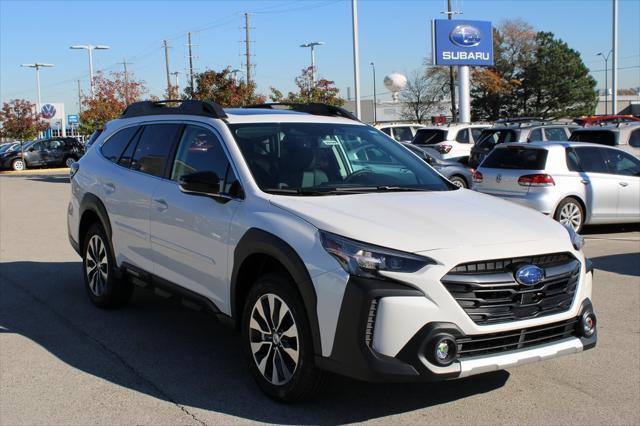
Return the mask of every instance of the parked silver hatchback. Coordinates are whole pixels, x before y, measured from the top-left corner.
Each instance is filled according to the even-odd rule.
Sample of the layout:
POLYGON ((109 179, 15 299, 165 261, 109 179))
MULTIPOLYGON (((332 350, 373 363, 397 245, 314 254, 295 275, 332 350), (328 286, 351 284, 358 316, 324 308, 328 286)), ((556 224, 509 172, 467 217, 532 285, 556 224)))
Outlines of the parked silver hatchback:
POLYGON ((473 189, 533 208, 579 231, 585 224, 626 223, 640 222, 640 160, 622 150, 595 144, 579 142, 536 142, 529 144, 513 143, 496 147, 483 161, 473 176, 473 189))

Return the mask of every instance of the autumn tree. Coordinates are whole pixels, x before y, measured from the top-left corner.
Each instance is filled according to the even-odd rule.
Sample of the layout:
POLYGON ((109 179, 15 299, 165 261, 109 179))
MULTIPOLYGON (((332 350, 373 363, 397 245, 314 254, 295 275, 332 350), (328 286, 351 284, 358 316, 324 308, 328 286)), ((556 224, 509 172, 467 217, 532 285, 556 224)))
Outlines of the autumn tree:
POLYGON ((187 87, 184 92, 185 98, 190 99, 205 100, 209 100, 217 103, 224 107, 235 107, 266 102, 265 98, 256 93, 256 86, 254 82, 248 83, 236 80, 232 77, 231 68, 227 67, 219 73, 214 70, 207 70, 201 73, 195 74, 195 88, 187 87))
POLYGON ((274 102, 309 103, 321 103, 338 106, 344 105, 345 100, 339 96, 339 90, 335 85, 334 81, 321 78, 314 84, 312 68, 309 67, 302 70, 300 75, 295 78, 295 83, 298 88, 297 92, 289 92, 286 97, 277 89, 271 87, 271 92, 270 99, 274 102))
POLYGON ((5 102, 0 113, 0 137, 14 140, 25 141, 35 139, 39 133, 45 130, 49 127, 48 123, 43 120, 41 116, 36 110, 35 104, 23 99, 14 99, 9 102, 5 102))
POLYGON ((400 94, 403 105, 401 115, 402 119, 414 121, 421 123, 426 122, 429 114, 436 107, 446 98, 449 91, 448 85, 449 79, 448 69, 439 67, 435 67, 412 72, 414 73, 407 79, 407 83, 404 89, 400 94))
POLYGON ((97 129, 103 128, 106 122, 118 118, 122 113, 128 104, 141 100, 142 96, 146 91, 145 84, 143 81, 135 81, 130 72, 126 81, 123 73, 116 72, 110 73, 108 77, 99 71, 94 77, 93 81, 94 89, 94 95, 83 99, 82 103, 83 107, 80 116, 80 132, 86 135, 90 134, 97 129))

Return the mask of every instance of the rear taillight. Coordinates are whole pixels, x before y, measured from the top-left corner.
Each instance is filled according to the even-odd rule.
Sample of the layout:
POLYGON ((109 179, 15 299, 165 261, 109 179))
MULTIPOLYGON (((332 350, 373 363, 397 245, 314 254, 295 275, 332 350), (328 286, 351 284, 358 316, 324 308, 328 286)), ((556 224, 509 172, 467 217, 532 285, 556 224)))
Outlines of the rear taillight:
POLYGON ((435 147, 437 151, 443 154, 449 153, 451 151, 452 147, 451 145, 439 145, 435 147))
POLYGON ((472 175, 472 179, 474 183, 479 183, 483 182, 483 176, 478 170, 474 171, 472 175))
POLYGON ((551 176, 547 174, 533 174, 531 175, 527 175, 521 176, 518 180, 518 184, 522 186, 534 186, 539 187, 550 186, 554 186, 555 182, 551 176))

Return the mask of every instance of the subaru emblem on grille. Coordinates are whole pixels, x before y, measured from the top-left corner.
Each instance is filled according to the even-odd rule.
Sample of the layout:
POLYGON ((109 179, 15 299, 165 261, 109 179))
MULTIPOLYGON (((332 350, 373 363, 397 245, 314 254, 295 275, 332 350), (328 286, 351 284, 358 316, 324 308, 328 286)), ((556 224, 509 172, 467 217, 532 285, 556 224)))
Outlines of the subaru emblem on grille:
POLYGON ((532 286, 537 284, 541 282, 544 278, 544 270, 538 266, 532 265, 525 265, 519 268, 518 268, 514 275, 517 282, 522 285, 527 286, 532 286))

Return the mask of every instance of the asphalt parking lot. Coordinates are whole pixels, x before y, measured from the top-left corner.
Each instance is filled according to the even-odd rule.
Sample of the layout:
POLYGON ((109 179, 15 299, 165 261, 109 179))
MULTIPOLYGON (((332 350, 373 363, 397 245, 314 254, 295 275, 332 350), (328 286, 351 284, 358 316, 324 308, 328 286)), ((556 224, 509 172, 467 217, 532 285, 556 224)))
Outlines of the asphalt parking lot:
POLYGON ((636 226, 610 226, 586 229, 586 251, 596 265, 593 300, 599 321, 599 346, 584 353, 504 371, 443 383, 400 385, 369 384, 332 376, 323 392, 312 402, 290 406, 270 402, 256 387, 247 371, 236 333, 206 315, 173 304, 142 290, 137 290, 129 307, 119 311, 99 311, 88 302, 82 282, 80 260, 67 241, 65 213, 70 190, 66 174, 0 176, 0 425, 29 424, 221 424, 254 422, 312 424, 371 422, 393 424, 640 424, 640 228, 636 226))

